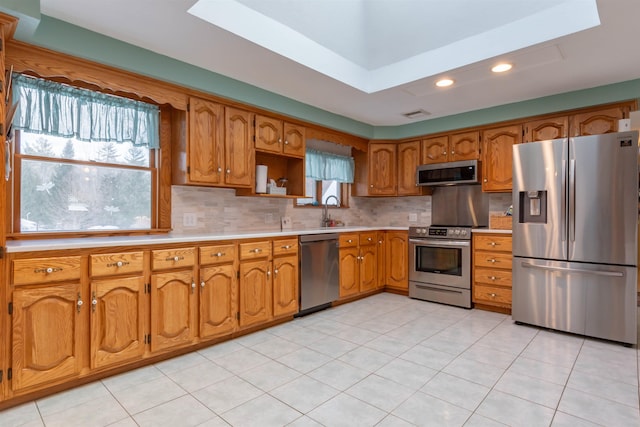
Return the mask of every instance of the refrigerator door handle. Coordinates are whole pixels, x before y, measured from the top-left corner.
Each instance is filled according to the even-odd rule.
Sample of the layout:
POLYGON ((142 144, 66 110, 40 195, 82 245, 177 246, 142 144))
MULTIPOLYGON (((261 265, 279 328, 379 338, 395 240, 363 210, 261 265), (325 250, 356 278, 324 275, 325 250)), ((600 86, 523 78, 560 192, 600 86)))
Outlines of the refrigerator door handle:
POLYGON ((526 262, 522 262, 521 266, 525 268, 532 268, 553 271, 580 273, 590 274, 594 275, 612 277, 624 277, 624 272, 594 270, 574 268, 558 267, 554 267, 541 265, 537 265, 526 262))
POLYGON ((569 166, 569 183, 570 187, 569 192, 569 237, 570 242, 575 242, 575 197, 576 193, 575 168, 575 159, 571 159, 569 166))
MULTIPOLYGON (((562 160, 561 177, 561 213, 561 236, 562 242, 566 242, 566 236, 567 232, 566 228, 567 224, 566 199, 566 160, 562 160)), ((566 257, 566 250, 565 255, 566 257)))

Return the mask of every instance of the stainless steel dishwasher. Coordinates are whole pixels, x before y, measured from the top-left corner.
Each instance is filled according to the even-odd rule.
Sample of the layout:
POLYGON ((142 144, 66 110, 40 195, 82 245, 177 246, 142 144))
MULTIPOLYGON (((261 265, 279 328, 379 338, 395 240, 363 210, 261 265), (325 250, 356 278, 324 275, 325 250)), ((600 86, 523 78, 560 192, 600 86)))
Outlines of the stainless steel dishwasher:
POLYGON ((328 234, 306 235, 300 236, 301 253, 300 258, 301 265, 300 274, 300 309, 298 316, 308 314, 330 306, 331 302, 339 299, 339 272, 338 233, 329 233, 328 234))

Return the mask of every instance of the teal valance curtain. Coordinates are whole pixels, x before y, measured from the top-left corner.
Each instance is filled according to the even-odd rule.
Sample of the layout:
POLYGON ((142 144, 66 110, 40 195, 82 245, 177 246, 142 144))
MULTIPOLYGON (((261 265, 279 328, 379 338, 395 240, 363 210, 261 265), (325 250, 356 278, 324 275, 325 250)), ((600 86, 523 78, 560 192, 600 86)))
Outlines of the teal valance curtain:
POLYGON ((341 183, 353 183, 354 179, 354 161, 352 157, 344 156, 315 150, 311 149, 307 149, 305 159, 306 177, 316 180, 334 180, 341 183))
POLYGON ((86 141, 130 142, 137 146, 152 148, 159 148, 159 108, 155 105, 84 89, 25 75, 13 73, 13 100, 19 103, 13 122, 13 127, 35 133, 40 133, 86 141))

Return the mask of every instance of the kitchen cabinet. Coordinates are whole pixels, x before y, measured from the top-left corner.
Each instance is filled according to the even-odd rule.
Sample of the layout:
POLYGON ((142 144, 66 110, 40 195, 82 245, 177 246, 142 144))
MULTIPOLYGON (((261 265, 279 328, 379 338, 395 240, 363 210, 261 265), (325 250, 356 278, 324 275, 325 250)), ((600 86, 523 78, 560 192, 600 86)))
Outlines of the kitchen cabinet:
POLYGON ((175 249, 160 249, 151 251, 152 267, 154 271, 151 277, 151 348, 153 352, 184 346, 193 343, 196 336, 197 327, 196 318, 197 309, 196 288, 194 269, 195 261, 195 247, 175 249))
POLYGON ((604 109, 575 114, 570 117, 571 131, 570 136, 582 136, 609 133, 618 131, 618 120, 629 117, 630 106, 625 104, 604 109))
POLYGON ((253 113, 191 96, 189 103, 186 135, 174 135, 172 152, 173 176, 173 183, 240 188, 250 188, 253 184, 255 157, 253 146, 253 113))
POLYGON ((397 179, 397 150, 397 144, 393 143, 371 143, 369 146, 369 167, 368 169, 369 195, 388 196, 396 195, 397 179))
POLYGON ((448 161, 452 162, 466 160, 474 160, 479 158, 480 132, 476 131, 466 132, 449 135, 449 150, 448 161))
POLYGON ((81 280, 82 260, 78 255, 67 257, 48 257, 13 260, 11 264, 12 283, 10 299, 11 329, 12 346, 11 352, 12 379, 11 384, 13 392, 18 392, 28 388, 37 389, 65 378, 71 379, 79 375, 85 350, 83 336, 86 326, 84 314, 88 310, 84 306, 87 297, 83 291, 81 280))
POLYGON ((282 154, 287 156, 300 157, 304 157, 306 144, 305 133, 305 127, 285 122, 281 120, 261 115, 255 115, 255 149, 261 151, 282 154))
POLYGON ((272 264, 270 259, 271 253, 271 241, 258 241, 254 242, 240 243, 239 292, 239 324, 241 328, 265 322, 272 318, 272 264))
POLYGON ((386 262, 386 233, 383 231, 378 231, 376 236, 377 240, 377 262, 376 260, 377 268, 377 288, 384 288, 386 281, 386 270, 385 266, 386 262))
POLYGON ((523 142, 531 142, 555 139, 567 137, 569 132, 569 117, 565 115, 566 116, 558 116, 525 122, 524 125, 524 135, 523 142))
POLYGON ((521 143, 522 139, 522 127, 519 125, 512 125, 483 131, 482 140, 482 190, 485 192, 509 192, 512 188, 512 145, 521 143))
POLYGON ((279 317, 287 315, 292 315, 298 312, 299 284, 298 238, 275 240, 272 242, 273 246, 273 317, 279 317))
POLYGON ((473 233, 473 301, 477 308, 482 308, 507 313, 511 313, 512 294, 511 290, 512 282, 512 238, 510 234, 473 233))
POLYGON ((421 164, 429 164, 447 162, 449 157, 449 136, 445 135, 443 136, 433 137, 422 140, 422 149, 421 164))
POLYGON ((405 231, 385 231, 385 281, 386 287, 403 291, 408 291, 408 267, 409 263, 408 256, 408 233, 405 231))
POLYGON ((340 233, 339 238, 340 293, 340 298, 351 297, 366 292, 379 288, 378 275, 378 268, 377 264, 378 258, 378 236, 376 232, 364 232, 362 233, 340 233))
POLYGON ((93 254, 88 257, 92 279, 90 286, 91 290, 90 327, 91 334, 90 349, 91 368, 94 369, 141 358, 146 348, 146 331, 148 331, 148 294, 143 273, 144 269, 144 253, 140 251, 108 254, 93 254))
POLYGON ((201 339, 207 339, 229 334, 237 330, 238 296, 237 259, 236 244, 219 244, 221 245, 204 246, 200 248, 199 326, 199 335, 201 339))
POLYGON ((398 144, 397 149, 398 174, 397 183, 397 196, 414 195, 422 195, 426 187, 416 186, 416 170, 421 158, 421 141, 411 141, 398 144))

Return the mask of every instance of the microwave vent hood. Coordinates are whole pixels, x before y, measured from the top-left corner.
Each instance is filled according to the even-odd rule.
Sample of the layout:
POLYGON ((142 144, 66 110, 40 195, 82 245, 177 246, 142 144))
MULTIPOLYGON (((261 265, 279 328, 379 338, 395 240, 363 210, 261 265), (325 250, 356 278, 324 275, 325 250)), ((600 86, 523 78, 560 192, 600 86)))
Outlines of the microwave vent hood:
POLYGON ((416 183, 420 186, 436 186, 481 184, 481 163, 477 160, 465 160, 467 161, 450 162, 421 165, 417 167, 416 174, 416 183))

